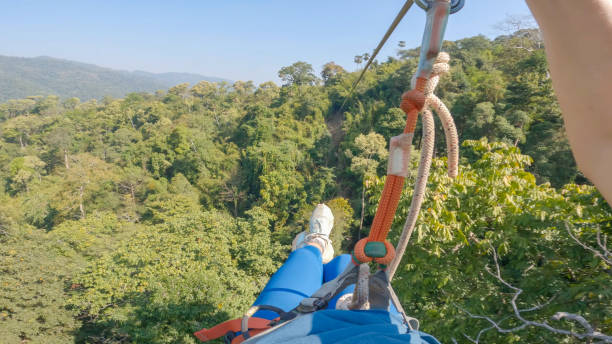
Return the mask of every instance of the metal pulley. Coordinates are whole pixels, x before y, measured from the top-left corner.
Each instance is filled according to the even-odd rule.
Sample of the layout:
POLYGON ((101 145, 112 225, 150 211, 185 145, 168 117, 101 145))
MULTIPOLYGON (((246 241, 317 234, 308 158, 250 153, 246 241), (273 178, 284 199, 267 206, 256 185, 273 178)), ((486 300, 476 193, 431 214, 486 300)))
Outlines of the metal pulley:
MULTIPOLYGON (((450 11, 451 15, 457 12, 462 9, 465 3, 465 0, 451 0, 450 11)), ((427 11, 432 5, 432 3, 436 0, 414 0, 415 3, 424 10, 427 11)))

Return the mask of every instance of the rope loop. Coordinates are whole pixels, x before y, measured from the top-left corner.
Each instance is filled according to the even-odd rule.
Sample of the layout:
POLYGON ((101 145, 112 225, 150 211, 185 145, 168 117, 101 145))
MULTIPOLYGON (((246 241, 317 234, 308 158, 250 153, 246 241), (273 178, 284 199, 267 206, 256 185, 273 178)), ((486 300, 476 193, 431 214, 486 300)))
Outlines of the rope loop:
POLYGON ((374 259, 373 258, 366 255, 365 250, 365 246, 368 242, 369 241, 367 237, 358 241, 355 245, 353 251, 353 258, 355 261, 356 265, 357 265, 370 262, 374 259))
POLYGON ((353 260, 356 265, 372 262, 372 261, 381 265, 387 265, 392 261, 395 256, 395 248, 388 240, 380 241, 372 241, 367 237, 360 240, 355 244, 353 252, 353 260))

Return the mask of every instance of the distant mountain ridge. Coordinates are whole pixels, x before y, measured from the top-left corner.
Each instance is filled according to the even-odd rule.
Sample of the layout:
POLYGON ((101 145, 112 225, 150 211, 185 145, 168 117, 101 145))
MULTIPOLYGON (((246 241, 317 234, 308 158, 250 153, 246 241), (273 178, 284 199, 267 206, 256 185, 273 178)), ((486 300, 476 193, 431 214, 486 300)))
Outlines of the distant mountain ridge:
POLYGON ((154 92, 161 89, 167 89, 178 84, 187 82, 193 85, 200 81, 219 82, 230 81, 222 78, 205 76, 191 73, 153 73, 142 71, 133 71, 133 72, 102 67, 96 65, 44 56, 31 58, 6 56, 0 55, 0 103, 10 99, 16 99, 39 95, 56 95, 64 99, 76 97, 84 101, 91 99, 100 99, 106 96, 122 97, 131 92, 154 92))

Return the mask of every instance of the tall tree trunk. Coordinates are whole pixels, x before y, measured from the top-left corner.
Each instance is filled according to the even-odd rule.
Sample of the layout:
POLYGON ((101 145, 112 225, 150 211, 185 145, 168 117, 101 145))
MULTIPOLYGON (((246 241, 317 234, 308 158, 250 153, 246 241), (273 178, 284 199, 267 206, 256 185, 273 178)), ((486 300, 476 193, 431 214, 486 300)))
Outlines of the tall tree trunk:
POLYGON ((20 145, 22 149, 25 147, 23 141, 23 137, 21 134, 19 137, 20 145))
POLYGON ((135 206, 136 201, 135 200, 135 190, 134 185, 132 182, 130 185, 130 192, 132 200, 132 202, 135 206))
MULTIPOLYGON (((514 143, 514 147, 517 147, 519 142, 519 138, 516 138, 514 143)), ((524 124, 525 123, 521 123, 520 127, 519 127, 522 131, 524 124)))
POLYGON ((361 234, 363 226, 364 217, 365 207, 365 183, 362 183, 361 203, 361 213, 359 230, 358 235, 358 239, 361 239, 361 234))
POLYGON ((62 150, 64 151, 64 156, 65 168, 68 169, 70 168, 69 163, 69 161, 67 151, 66 149, 62 150))
POLYGON ((81 218, 85 218, 85 212, 83 202, 84 191, 84 187, 82 184, 79 189, 79 207, 81 215, 81 218))

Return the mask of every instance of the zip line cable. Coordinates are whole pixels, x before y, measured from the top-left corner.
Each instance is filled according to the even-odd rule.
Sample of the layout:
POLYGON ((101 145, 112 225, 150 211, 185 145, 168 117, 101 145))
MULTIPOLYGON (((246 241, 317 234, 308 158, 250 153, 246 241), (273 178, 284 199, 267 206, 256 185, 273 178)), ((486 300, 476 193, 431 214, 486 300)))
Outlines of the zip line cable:
POLYGON ((392 23, 374 51, 358 78, 353 84, 351 88, 349 93, 344 100, 339 110, 342 111, 345 105, 348 100, 352 95, 357 86, 362 79, 369 67, 376 57, 379 52, 396 28, 413 4, 415 0, 407 0, 403 7, 402 7, 392 23))

